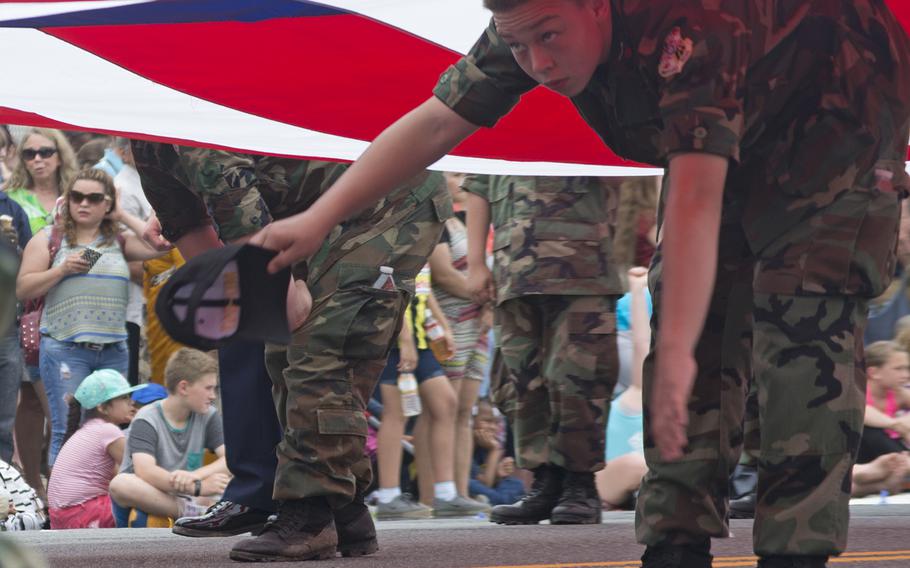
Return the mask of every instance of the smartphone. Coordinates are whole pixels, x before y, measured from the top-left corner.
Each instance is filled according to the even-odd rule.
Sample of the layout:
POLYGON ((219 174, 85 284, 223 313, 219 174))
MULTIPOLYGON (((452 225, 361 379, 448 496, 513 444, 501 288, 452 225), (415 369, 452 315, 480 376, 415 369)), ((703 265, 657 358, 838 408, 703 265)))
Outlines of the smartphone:
POLYGON ((91 248, 85 248, 82 254, 82 258, 88 262, 90 270, 102 255, 103 254, 91 248))

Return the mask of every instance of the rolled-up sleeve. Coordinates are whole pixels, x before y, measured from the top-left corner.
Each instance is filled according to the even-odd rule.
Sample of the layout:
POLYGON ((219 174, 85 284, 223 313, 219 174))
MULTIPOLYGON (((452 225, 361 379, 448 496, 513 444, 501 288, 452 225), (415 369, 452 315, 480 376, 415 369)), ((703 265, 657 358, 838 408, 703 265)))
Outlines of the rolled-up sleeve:
POLYGON ((699 21, 698 25, 684 25, 669 31, 665 41, 661 69, 664 74, 659 105, 664 124, 658 143, 660 156, 666 160, 675 152, 706 152, 724 156, 736 161, 740 160, 740 142, 744 127, 744 82, 748 62, 747 31, 737 24, 722 20, 712 12, 705 11, 702 18, 693 18, 688 21, 699 21), (682 67, 674 73, 674 66, 682 67))
POLYGON ((492 22, 467 55, 451 66, 442 74, 434 90, 434 95, 463 118, 479 126, 492 127, 516 105, 522 94, 538 85, 516 63, 510 49, 498 35, 492 22))

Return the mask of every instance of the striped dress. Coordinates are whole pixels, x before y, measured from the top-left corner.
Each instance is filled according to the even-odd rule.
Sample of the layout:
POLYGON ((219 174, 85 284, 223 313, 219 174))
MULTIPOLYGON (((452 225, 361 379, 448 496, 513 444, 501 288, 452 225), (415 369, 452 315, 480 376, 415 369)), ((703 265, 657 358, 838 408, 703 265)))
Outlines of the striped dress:
MULTIPOLYGON (((456 352, 450 359, 440 362, 448 378, 453 379, 467 378, 482 381, 486 368, 489 354, 488 334, 481 334, 481 307, 473 302, 453 296, 438 286, 433 286, 433 292, 452 329, 456 346, 456 352)), ((454 268, 466 276, 467 272, 467 231, 462 221, 458 217, 449 219, 446 223, 443 242, 447 242, 450 250, 450 254, 454 268)))

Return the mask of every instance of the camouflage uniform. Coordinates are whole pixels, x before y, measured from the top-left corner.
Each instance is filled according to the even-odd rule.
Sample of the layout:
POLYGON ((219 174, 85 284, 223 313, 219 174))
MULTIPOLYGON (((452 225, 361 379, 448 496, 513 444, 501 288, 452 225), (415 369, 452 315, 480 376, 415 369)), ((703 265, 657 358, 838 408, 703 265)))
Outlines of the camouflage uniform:
POLYGON ((506 410, 515 434, 516 457, 519 467, 531 469, 549 462, 570 471, 593 472, 603 468, 605 428, 610 397, 617 378, 615 303, 622 292, 621 282, 611 259, 611 216, 615 211, 617 191, 598 178, 561 178, 482 176, 468 176, 462 187, 490 202, 494 236, 494 282, 497 289, 495 317, 496 344, 510 373, 497 395, 499 404, 506 410))
MULTIPOLYGON (((727 536, 727 479, 742 448, 744 401, 750 374, 756 382, 761 430, 758 497, 754 543, 758 555, 829 555, 841 552, 846 545, 851 469, 862 429, 865 380, 862 345, 867 299, 881 293, 893 275, 900 200, 908 186, 904 170, 910 118, 910 46, 903 30, 882 2, 870 0, 715 2, 613 1, 613 44, 609 61, 599 67, 586 89, 571 100, 585 119, 617 155, 663 166, 673 152, 707 152, 731 159, 724 194, 717 279, 705 327, 696 350, 699 372, 689 406, 689 445, 681 462, 662 463, 652 441, 646 412, 646 458, 650 466, 639 497, 636 526, 639 540, 648 545, 698 543, 711 536, 727 536)), ((492 25, 470 53, 442 75, 435 94, 459 114, 476 124, 490 126, 536 84, 519 68, 492 25)), ((655 305, 661 303, 659 253, 650 276, 655 305)), ((648 364, 643 384, 649 401, 654 368, 648 364)))
MULTIPOLYGON (((291 346, 266 346, 266 364, 274 384, 273 393, 284 435, 279 445, 274 494, 276 501, 326 496, 336 509, 351 501, 356 489, 365 490, 371 479, 370 463, 364 451, 367 432, 365 410, 400 325, 402 311, 413 293, 414 279, 438 241, 444 220, 452 214, 451 202, 441 174, 426 172, 404 185, 382 201, 335 228, 312 260, 293 267, 296 275, 305 279, 314 300, 308 321, 294 333, 291 346), (393 266, 396 291, 373 289, 382 265, 393 266)), ((223 240, 231 240, 248 235, 275 220, 306 210, 348 167, 339 163, 295 160, 141 142, 132 143, 146 193, 160 218, 166 237, 174 241, 196 227, 215 223, 223 240)))

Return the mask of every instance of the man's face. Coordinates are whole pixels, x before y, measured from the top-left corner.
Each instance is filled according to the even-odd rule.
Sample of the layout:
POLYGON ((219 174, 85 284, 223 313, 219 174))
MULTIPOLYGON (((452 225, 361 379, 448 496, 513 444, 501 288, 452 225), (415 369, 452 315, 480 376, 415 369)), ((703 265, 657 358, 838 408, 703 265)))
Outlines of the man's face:
POLYGON ((209 374, 201 377, 191 384, 187 383, 186 389, 187 403, 191 410, 197 413, 205 414, 216 400, 217 396, 217 376, 214 374, 209 374))
POLYGON ((611 43, 612 19, 608 0, 532 0, 512 10, 494 13, 493 18, 498 33, 509 46, 516 61, 528 75, 551 90, 566 96, 576 96, 586 87, 598 66, 608 58, 611 43))

